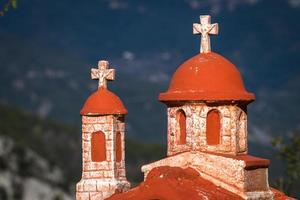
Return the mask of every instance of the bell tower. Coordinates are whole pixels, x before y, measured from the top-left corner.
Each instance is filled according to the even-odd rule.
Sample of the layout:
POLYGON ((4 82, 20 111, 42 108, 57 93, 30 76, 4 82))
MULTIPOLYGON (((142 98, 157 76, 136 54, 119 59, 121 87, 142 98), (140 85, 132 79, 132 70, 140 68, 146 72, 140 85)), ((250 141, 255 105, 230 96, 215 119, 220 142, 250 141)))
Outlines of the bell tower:
POLYGON ((128 190, 130 186, 126 179, 125 166, 125 144, 124 140, 125 130, 125 117, 127 111, 119 97, 107 89, 107 80, 114 80, 115 74, 115 69, 108 69, 109 65, 107 61, 99 61, 98 65, 98 69, 92 69, 91 73, 92 79, 99 79, 99 83, 98 90, 91 95, 86 101, 80 113, 82 116, 82 161, 83 165, 82 174, 82 178, 76 187, 76 200, 100 200, 105 199, 116 193, 128 190))
POLYGON ((159 99, 167 105, 168 113, 168 156, 187 151, 199 151, 235 155, 247 153, 247 112, 246 105, 254 100, 254 94, 247 92, 244 86, 242 78, 237 68, 228 60, 216 53, 211 52, 210 39, 210 34, 217 35, 219 30, 217 22, 212 24, 210 15, 202 15, 200 18, 200 24, 196 23, 193 24, 193 33, 201 36, 200 53, 186 61, 177 69, 171 81, 168 91, 160 94, 159 99))

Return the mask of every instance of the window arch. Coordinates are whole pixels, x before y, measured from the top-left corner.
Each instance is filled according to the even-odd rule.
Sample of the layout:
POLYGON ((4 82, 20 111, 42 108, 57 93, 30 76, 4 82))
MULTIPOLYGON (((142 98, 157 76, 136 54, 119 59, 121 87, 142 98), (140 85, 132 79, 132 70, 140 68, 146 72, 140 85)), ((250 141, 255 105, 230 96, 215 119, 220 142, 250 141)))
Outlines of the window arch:
POLYGON ((93 162, 98 162, 105 161, 106 159, 106 141, 105 134, 101 131, 96 132, 92 133, 91 144, 91 157, 93 162))
POLYGON ((120 132, 117 132, 116 135, 116 161, 119 162, 122 160, 122 136, 120 132))
POLYGON ((220 121, 220 115, 218 110, 214 109, 210 111, 209 111, 207 115, 206 128, 206 136, 207 144, 210 145, 218 145, 220 142, 220 130, 221 126, 220 121))
POLYGON ((178 144, 186 144, 186 116, 184 111, 182 110, 178 110, 176 115, 177 121, 179 125, 179 129, 178 134, 179 134, 178 139, 178 144))

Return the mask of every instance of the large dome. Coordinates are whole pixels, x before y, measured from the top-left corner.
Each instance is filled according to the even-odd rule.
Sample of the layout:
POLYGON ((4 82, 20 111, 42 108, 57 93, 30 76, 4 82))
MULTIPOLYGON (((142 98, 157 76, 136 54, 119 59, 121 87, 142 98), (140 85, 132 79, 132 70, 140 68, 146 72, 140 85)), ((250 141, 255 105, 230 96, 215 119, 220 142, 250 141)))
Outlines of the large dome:
POLYGON ((254 100, 255 98, 254 94, 246 91, 244 85, 241 75, 235 66, 229 61, 220 55, 212 52, 207 53, 200 53, 180 65, 173 76, 168 89, 166 92, 159 95, 159 100, 164 102, 171 101, 243 101, 250 102, 254 100))
POLYGON ((97 115, 116 114, 127 114, 127 111, 119 97, 115 94, 107 89, 103 87, 101 87, 95 92, 91 95, 89 96, 80 112, 81 115, 97 115))

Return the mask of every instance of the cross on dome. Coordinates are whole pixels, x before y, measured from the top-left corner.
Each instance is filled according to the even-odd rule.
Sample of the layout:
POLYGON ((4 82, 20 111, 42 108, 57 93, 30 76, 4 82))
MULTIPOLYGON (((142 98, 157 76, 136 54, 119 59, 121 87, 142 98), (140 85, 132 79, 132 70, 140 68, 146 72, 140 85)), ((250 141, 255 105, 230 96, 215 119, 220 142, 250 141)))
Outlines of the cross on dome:
POLYGON ((110 81, 114 80, 115 76, 115 69, 108 69, 109 65, 109 62, 105 60, 102 60, 98 62, 98 69, 94 68, 91 69, 91 78, 94 79, 99 79, 98 88, 104 87, 102 88, 107 88, 107 80, 110 81))
POLYGON ((209 15, 200 15, 200 24, 196 23, 193 24, 193 34, 197 35, 201 34, 200 53, 206 53, 211 52, 210 38, 209 34, 213 34, 217 35, 218 33, 218 23, 211 24, 211 16, 209 15))

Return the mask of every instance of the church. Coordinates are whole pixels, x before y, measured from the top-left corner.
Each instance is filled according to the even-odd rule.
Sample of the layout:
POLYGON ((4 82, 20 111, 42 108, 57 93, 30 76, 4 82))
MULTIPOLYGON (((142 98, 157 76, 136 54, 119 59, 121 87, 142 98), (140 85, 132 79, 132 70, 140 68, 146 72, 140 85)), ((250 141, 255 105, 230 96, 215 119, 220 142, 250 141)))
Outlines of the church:
POLYGON ((115 69, 109 69, 108 61, 99 61, 97 69, 93 68, 91 72, 92 79, 99 79, 98 90, 89 96, 80 112, 82 119, 82 179, 76 184, 76 200, 96 200, 109 199, 113 200, 166 199, 170 200, 193 199, 291 199, 282 193, 270 187, 268 181, 268 172, 269 160, 248 155, 247 138, 247 105, 255 100, 255 95, 246 90, 240 73, 235 65, 221 55, 211 51, 210 36, 218 34, 219 28, 218 23, 211 23, 210 15, 200 15, 200 23, 193 24, 193 33, 201 36, 200 53, 183 62, 172 76, 168 90, 159 94, 159 100, 166 105, 168 125, 167 132, 167 154, 165 158, 143 166, 141 170, 144 174, 144 182, 132 189, 126 178, 125 163, 125 117, 127 111, 119 97, 107 88, 107 82, 115 79, 115 69))

